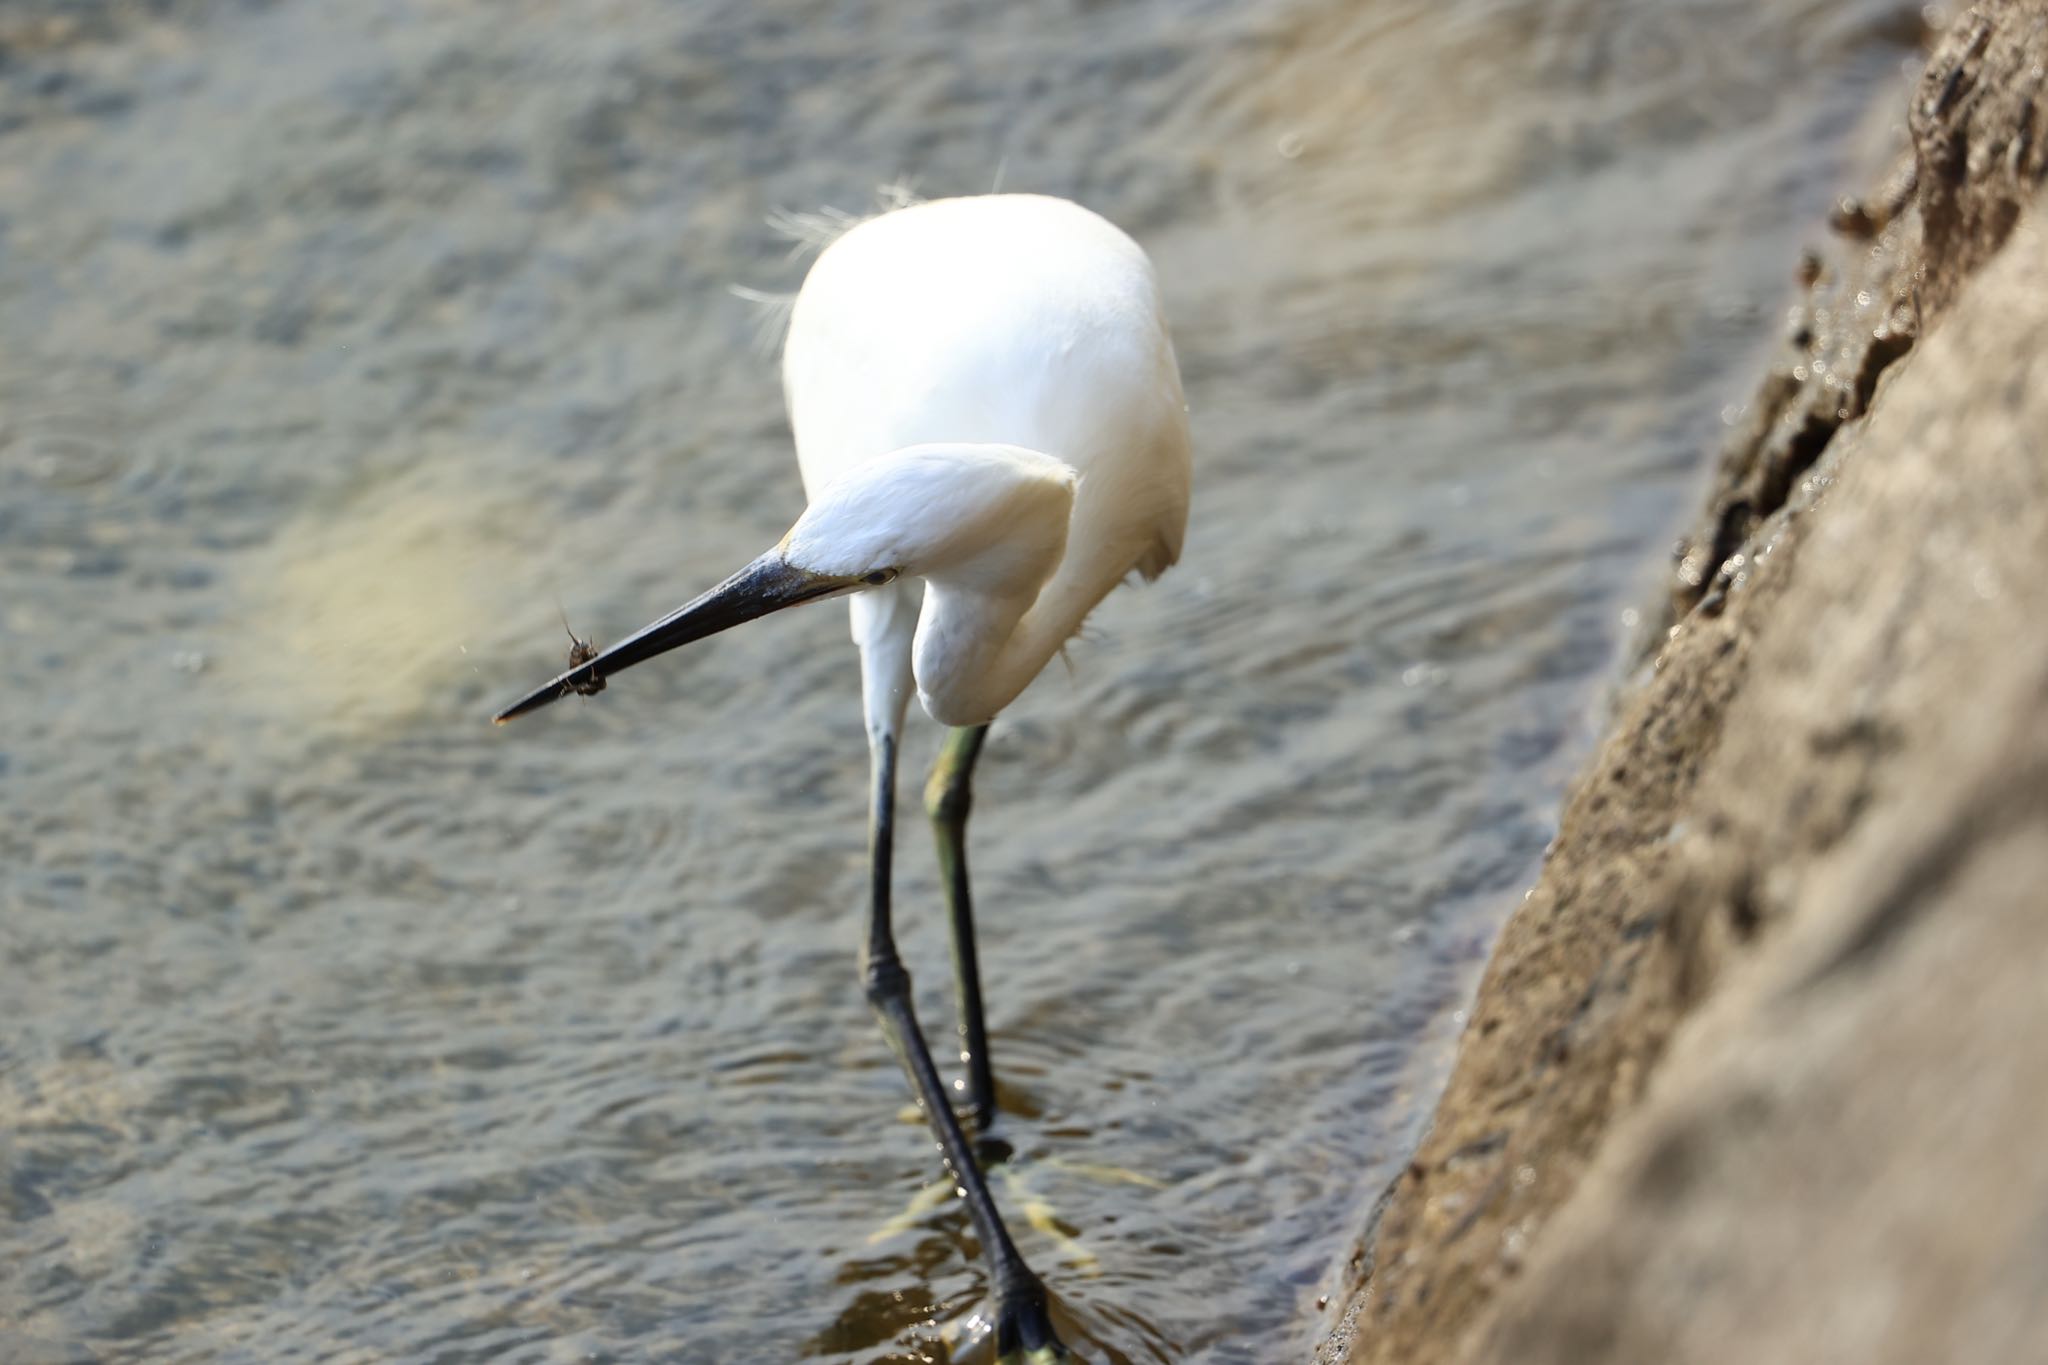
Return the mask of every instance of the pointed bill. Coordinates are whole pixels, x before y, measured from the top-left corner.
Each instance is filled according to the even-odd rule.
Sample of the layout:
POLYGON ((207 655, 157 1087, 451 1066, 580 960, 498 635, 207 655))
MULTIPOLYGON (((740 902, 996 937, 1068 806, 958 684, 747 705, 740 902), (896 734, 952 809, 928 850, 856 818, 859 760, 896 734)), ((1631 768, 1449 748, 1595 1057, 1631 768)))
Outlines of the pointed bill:
POLYGON ((794 566, 773 550, 691 602, 552 679, 494 716, 499 725, 549 704, 570 693, 596 691, 607 678, 639 662, 785 608, 847 592, 864 585, 861 579, 812 572, 794 566))

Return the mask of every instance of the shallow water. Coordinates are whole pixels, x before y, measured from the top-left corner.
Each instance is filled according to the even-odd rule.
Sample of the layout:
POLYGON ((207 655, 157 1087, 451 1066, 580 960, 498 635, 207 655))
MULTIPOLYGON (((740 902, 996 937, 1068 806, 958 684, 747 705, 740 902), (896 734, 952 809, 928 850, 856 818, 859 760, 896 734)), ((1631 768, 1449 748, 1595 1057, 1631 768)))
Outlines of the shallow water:
MULTIPOLYGON (((1160 264, 1195 419, 1198 493, 1184 563, 1151 589, 1120 593, 993 733, 972 837, 1010 1162, 996 1189, 1096 1361, 1301 1360, 1366 1203, 1416 1135, 1485 946, 1538 855, 1622 623, 1764 338, 1872 94, 1897 82, 1916 10, 1874 0, 1488 0, 1030 6, 377 0, 62 5, 20 0, 0 18, 0 942, 11 1023, 0 1038, 0 1357, 161 1361, 943 1361, 973 1329, 982 1269, 957 1206, 920 1199, 937 1167, 857 988, 866 762, 842 613, 794 613, 634 673, 600 699, 497 732, 483 718, 561 663, 560 601, 578 632, 615 639, 755 554, 801 510, 761 308, 729 289, 791 290, 803 266, 765 221, 774 210, 867 206, 875 182, 907 175, 928 195, 1017 187, 1077 196, 1138 234, 1160 264)), ((934 859, 910 806, 899 863, 899 919, 928 1029, 950 1027, 934 859)))

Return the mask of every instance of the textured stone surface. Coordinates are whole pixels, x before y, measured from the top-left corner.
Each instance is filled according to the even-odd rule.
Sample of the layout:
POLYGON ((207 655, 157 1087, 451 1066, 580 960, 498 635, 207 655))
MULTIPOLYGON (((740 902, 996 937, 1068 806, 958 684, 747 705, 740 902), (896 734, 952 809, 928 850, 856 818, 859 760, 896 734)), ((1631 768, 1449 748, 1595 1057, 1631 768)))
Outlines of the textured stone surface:
POLYGON ((1990 0, 1951 17, 1904 111, 1912 142, 1871 196, 1843 200, 1831 218, 1832 240, 1801 263, 1802 294, 1786 326, 1786 349, 1728 434, 1703 514, 1678 545, 1667 624, 1704 602, 1713 611, 1746 562, 1735 557, 1771 515, 1804 494, 1804 476, 1839 431, 1865 415, 1882 372, 1910 350, 1919 335, 1947 307, 1959 286, 2002 242, 2048 172, 2047 25, 2032 0, 1990 0))
POLYGON ((2041 989, 2048 937, 2048 577, 2048 239, 2029 221, 1881 402, 1791 559, 1694 804, 1700 829, 1675 841, 1693 889, 1666 924, 1683 975, 1710 980, 1744 924, 1781 924, 1677 1034, 1640 1111, 1618 1127, 1474 1350, 1443 1357, 1527 1365, 1595 1361, 1893 1362, 2048 1359, 2048 1237, 2048 992, 2041 989))
POLYGON ((1878 194, 1835 215, 1846 247, 1817 268, 1789 364, 1769 378, 1722 464, 1705 518, 1682 550, 1670 629, 1571 798, 1543 875, 1497 945, 1433 1129, 1359 1245, 1358 1282, 1324 1357, 1351 1362, 2048 1359, 2033 1305, 2048 1285, 2048 1160, 2043 1160, 2043 873, 2048 871, 2048 644, 2048 250, 2037 227, 2048 0, 2004 0, 1961 12, 1944 28, 1908 111, 1913 151, 1878 194))

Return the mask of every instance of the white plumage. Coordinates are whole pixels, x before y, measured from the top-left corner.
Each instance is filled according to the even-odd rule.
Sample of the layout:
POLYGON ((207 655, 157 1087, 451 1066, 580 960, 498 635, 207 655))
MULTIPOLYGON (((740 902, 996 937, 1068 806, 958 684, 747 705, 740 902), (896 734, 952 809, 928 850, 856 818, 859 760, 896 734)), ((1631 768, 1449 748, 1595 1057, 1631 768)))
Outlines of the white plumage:
MULTIPOLYGON (((1000 677, 965 680, 952 675, 976 661, 947 652, 918 650, 916 680, 927 698, 962 697, 973 705, 933 715, 952 725, 986 721, 1022 690, 1110 590, 1133 570, 1153 578, 1179 558, 1189 501, 1190 455, 1184 400, 1152 269, 1137 243, 1099 216, 1068 201, 1033 195, 992 195, 916 204, 858 224, 828 247, 812 268, 794 305, 784 359, 785 389, 803 480, 814 507, 857 467, 933 443, 1001 445, 1051 456, 1079 475, 1063 559, 1014 629, 1017 648, 979 664, 1004 667, 1000 677)), ((851 602, 854 640, 861 647, 869 732, 895 731, 909 695, 920 586, 908 576, 851 602)), ((949 513, 906 479, 894 488, 902 520, 943 521, 949 513)))
POLYGON ((1153 578, 1178 559, 1190 494, 1189 436, 1178 373, 1149 260, 1130 238, 1093 213, 1057 198, 995 195, 904 206, 852 227, 819 256, 793 307, 783 366, 786 395, 809 506, 781 542, 719 586, 590 659, 572 653, 572 668, 498 715, 504 722, 569 694, 600 691, 609 676, 656 655, 783 608, 850 593, 873 770, 871 911, 863 958, 866 993, 914 1085, 971 1212, 990 1268, 997 1353, 1002 1359, 1063 1360, 1049 1295, 1010 1240, 919 1028, 891 926, 891 861, 897 742, 913 689, 933 718, 955 727, 927 789, 953 923, 965 1088, 977 1124, 992 1122, 996 1107, 976 962, 964 843, 970 779, 987 723, 1025 688, 1108 592, 1134 571, 1153 578))

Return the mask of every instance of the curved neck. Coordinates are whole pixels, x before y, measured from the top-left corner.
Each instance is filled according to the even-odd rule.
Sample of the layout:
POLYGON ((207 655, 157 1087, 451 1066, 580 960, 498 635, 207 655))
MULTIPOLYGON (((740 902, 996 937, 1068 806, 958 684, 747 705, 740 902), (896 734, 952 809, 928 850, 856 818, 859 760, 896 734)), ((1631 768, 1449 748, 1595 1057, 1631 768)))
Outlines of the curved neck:
POLYGON ((919 692, 933 717, 954 726, 984 723, 1016 696, 1073 632, 1087 612, 1135 561, 1128 547, 1090 534, 1085 514, 1076 522, 1078 476, 1071 466, 1047 454, 1012 445, 927 443, 859 464, 823 490, 784 540, 783 555, 810 572, 882 585, 899 572, 926 582, 925 602, 913 640, 912 661, 919 692), (1106 578, 1093 567, 1115 561, 1106 578))
POLYGON ((1110 567, 1094 556, 1068 560, 1042 591, 993 591, 943 575, 928 576, 925 602, 915 641, 915 674, 921 702, 936 721, 957 727, 988 722, 1023 691, 1080 627, 1088 612, 1120 581, 1129 566, 1110 567))

